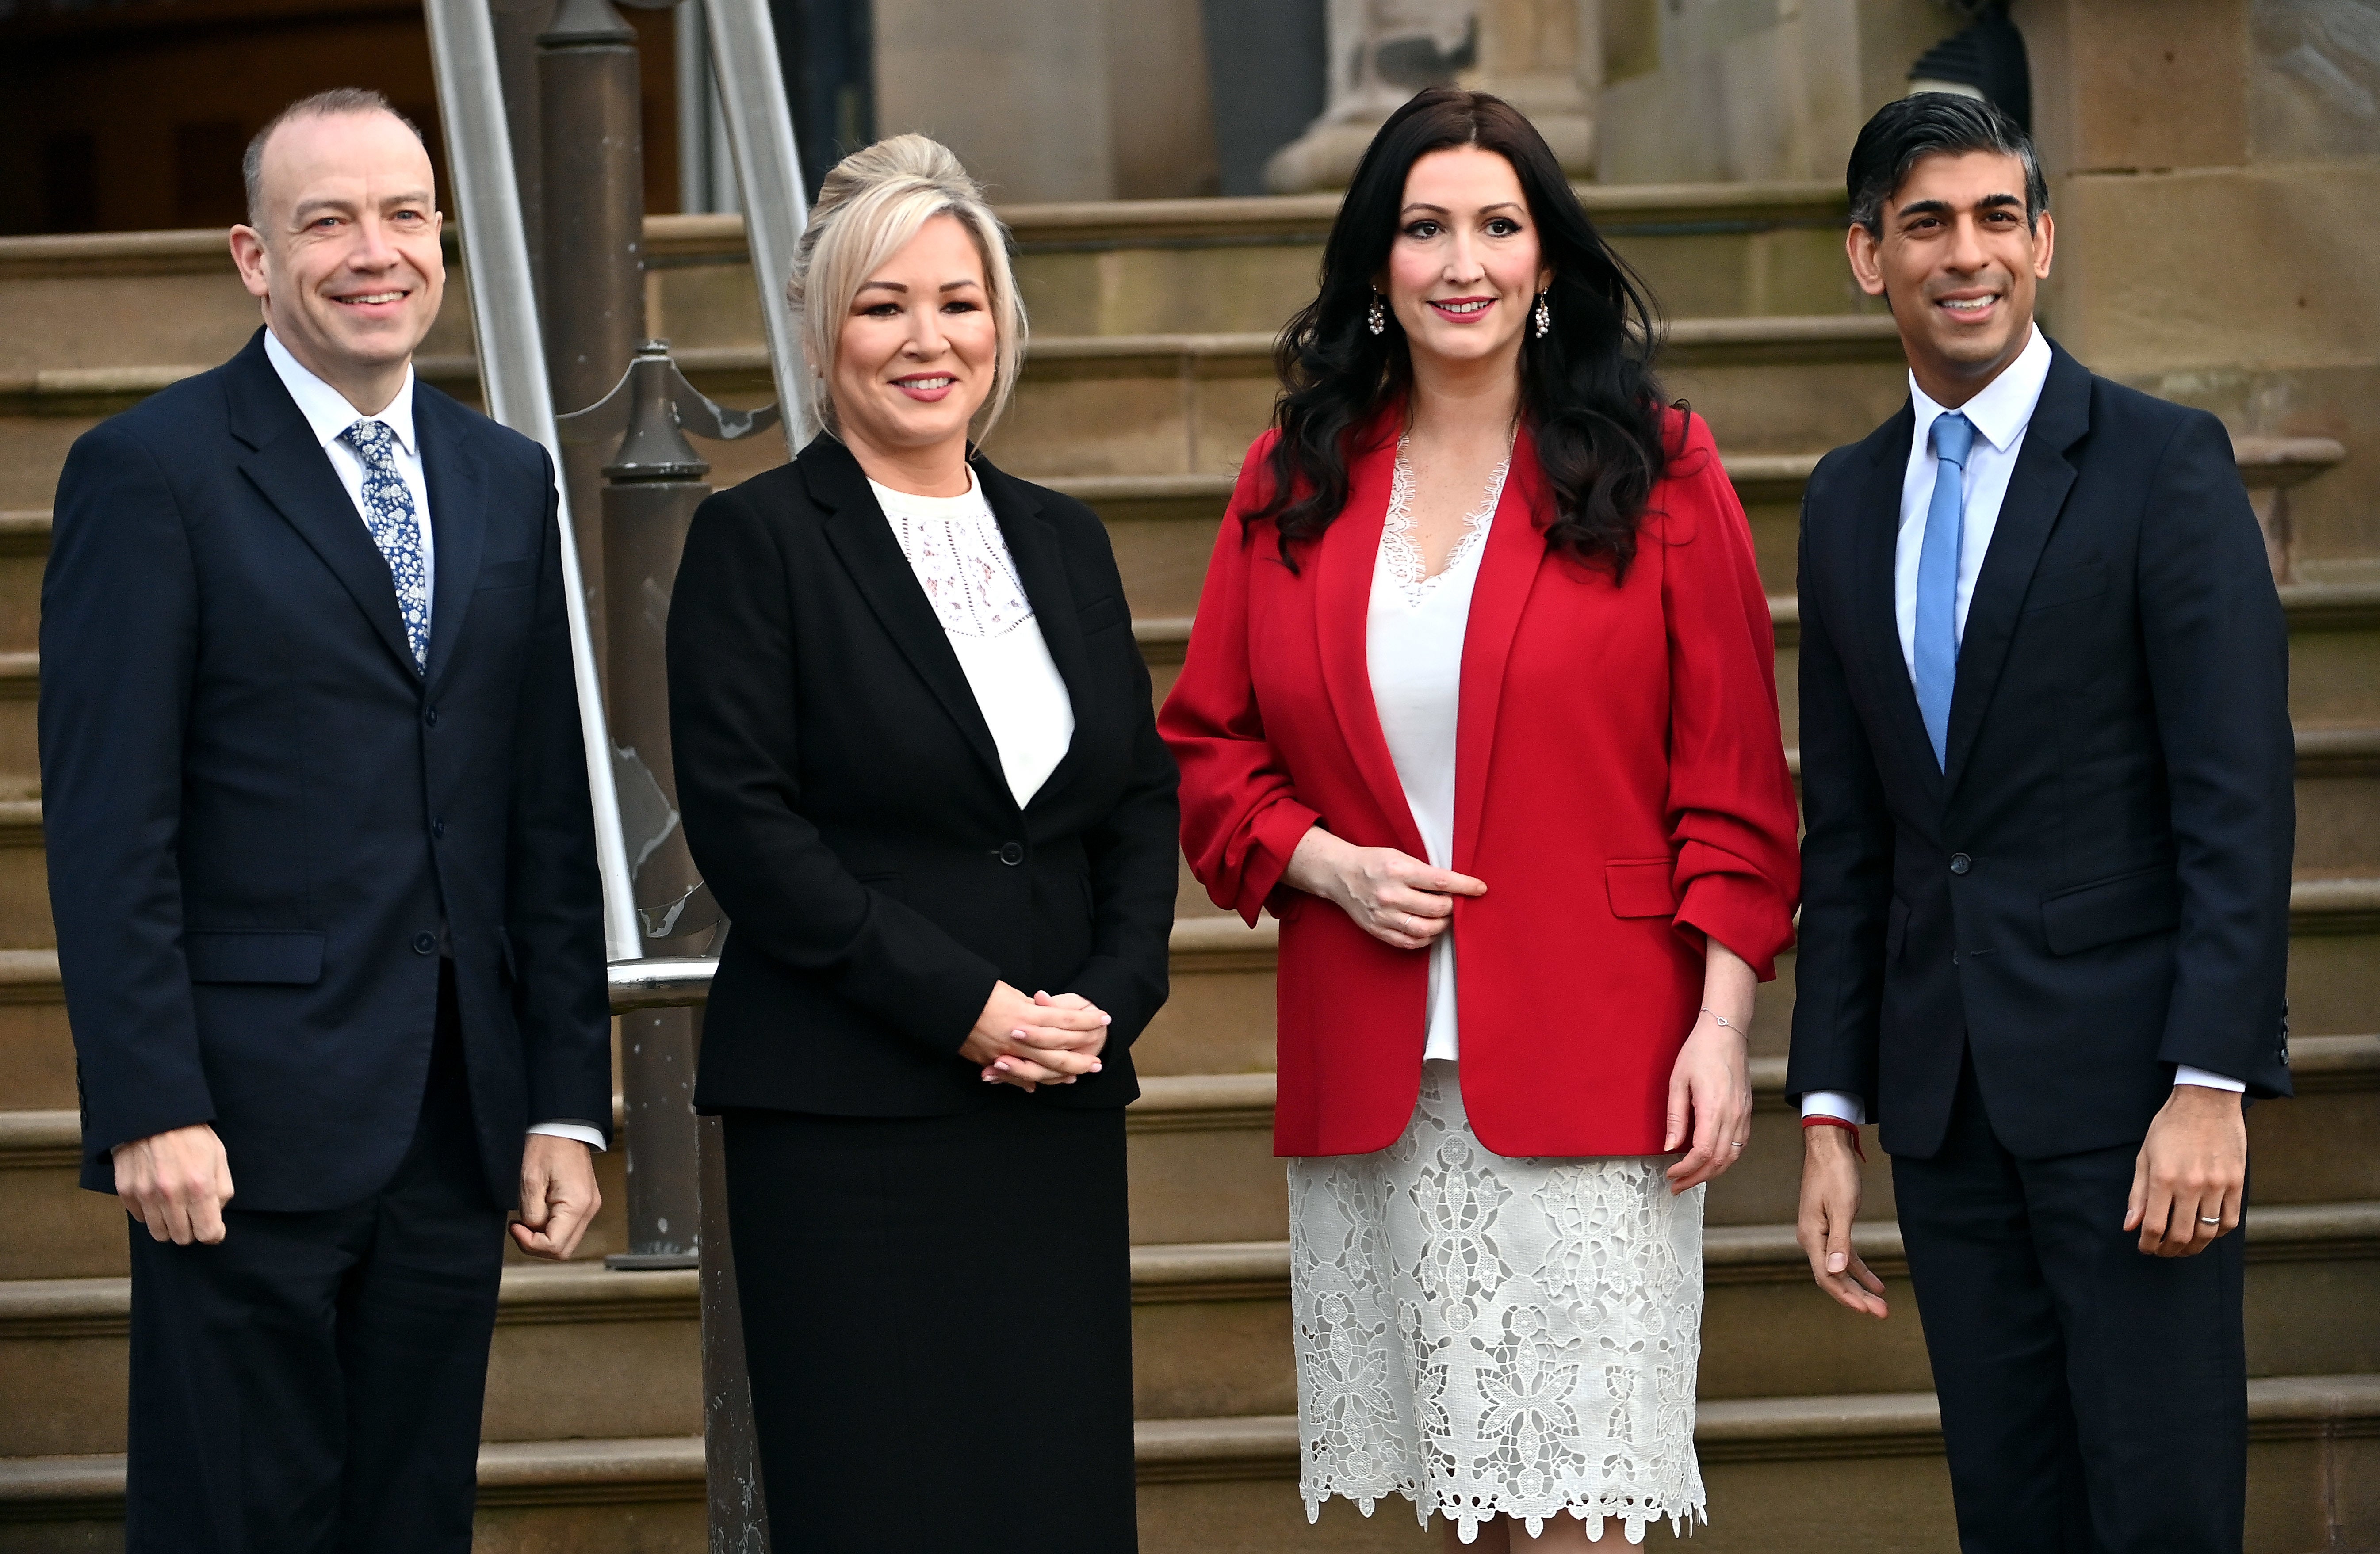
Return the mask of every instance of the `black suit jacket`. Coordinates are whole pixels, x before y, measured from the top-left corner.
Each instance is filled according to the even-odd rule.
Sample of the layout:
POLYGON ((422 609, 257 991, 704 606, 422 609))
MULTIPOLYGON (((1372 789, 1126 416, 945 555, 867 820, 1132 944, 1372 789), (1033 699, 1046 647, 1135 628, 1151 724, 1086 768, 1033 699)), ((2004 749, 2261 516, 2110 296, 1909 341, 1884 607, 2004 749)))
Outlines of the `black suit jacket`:
POLYGON ((1166 998, 1178 844, 1177 772, 1155 729, 1150 689, 1104 526, 1084 504, 972 461, 1071 699, 1075 726, 1069 753, 1020 812, 960 663, 850 451, 823 436, 790 463, 709 499, 695 516, 675 585, 668 633, 672 717, 679 798, 693 856, 734 925, 710 996, 696 1104, 853 1115, 937 1115, 982 1105, 988 1088, 957 1052, 996 983, 1084 995, 1114 1017, 1101 1073, 1033 1098, 1059 1106, 1122 1107, 1138 1094, 1128 1048, 1166 998))
POLYGON ((526 1126, 565 1117, 608 1127, 611 1089, 600 892, 565 619, 551 468, 540 448, 420 384, 413 400, 436 540, 432 633, 425 674, 413 665, 389 569, 324 452, 264 354, 261 331, 231 363, 168 388, 79 439, 61 475, 42 601, 40 733, 51 896, 82 1092, 86 1187, 112 1187, 111 1147, 187 1123, 212 1123, 225 1142, 240 1208, 303 1211, 358 1202, 389 1180, 411 1142, 431 1060, 442 957, 451 954, 482 1166, 498 1204, 514 1202, 526 1126))
POLYGON ((2000 1139, 2020 1157, 2041 1158, 2139 1140, 2182 1063, 2243 1079, 2256 1097, 2288 1094, 2284 985, 2294 817, 2285 623, 2226 432, 2216 419, 2108 382, 2056 349, 1970 603, 1949 722, 1947 772, 1935 761, 1899 643, 1893 606, 1894 548, 1914 418, 1908 407, 1867 438, 1824 459, 1807 487, 1801 536, 1801 741, 1805 813, 1804 880, 1789 1091, 1843 1090, 1865 1096, 1892 1153, 1925 1158, 1939 1149, 1966 1049, 2000 1139))

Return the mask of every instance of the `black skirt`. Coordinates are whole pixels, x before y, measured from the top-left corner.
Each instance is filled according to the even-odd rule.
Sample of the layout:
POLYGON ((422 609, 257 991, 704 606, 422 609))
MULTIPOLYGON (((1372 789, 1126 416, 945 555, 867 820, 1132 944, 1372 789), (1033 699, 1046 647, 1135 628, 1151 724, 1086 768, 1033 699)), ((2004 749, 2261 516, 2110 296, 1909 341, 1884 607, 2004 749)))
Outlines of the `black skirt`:
POLYGON ((730 1222, 772 1546, 783 1554, 879 1550, 912 1528, 920 1544, 988 1554, 1128 1554, 1135 1548, 1129 1252, 1123 1111, 1036 1106, 1037 1097, 1003 1086, 978 1111, 921 1118, 856 1118, 740 1110, 722 1113, 730 1222))

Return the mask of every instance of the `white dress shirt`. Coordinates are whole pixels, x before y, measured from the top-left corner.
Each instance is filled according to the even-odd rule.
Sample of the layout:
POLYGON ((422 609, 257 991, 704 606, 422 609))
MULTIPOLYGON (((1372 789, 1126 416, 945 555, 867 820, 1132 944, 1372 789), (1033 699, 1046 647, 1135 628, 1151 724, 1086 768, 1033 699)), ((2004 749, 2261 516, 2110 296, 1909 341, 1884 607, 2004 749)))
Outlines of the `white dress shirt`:
MULTIPOLYGON (((1482 504, 1465 516, 1466 529, 1439 573, 1424 577, 1424 558, 1412 538, 1412 476, 1401 444, 1394 468, 1390 504, 1376 561, 1366 622, 1368 676, 1381 728, 1429 864, 1451 869, 1456 779, 1456 750, 1462 655, 1480 559, 1510 463, 1495 470, 1482 504)), ((1438 936, 1428 951, 1425 1061, 1455 1061, 1459 1055, 1455 935, 1451 928, 1438 936)))
MULTIPOLYGON (((1954 618, 1962 637, 1974 587, 1991 542, 2009 484, 2051 365, 2051 349, 2036 325, 2020 356, 1960 409, 1976 431, 1961 473, 1963 516, 1954 618)), ((1913 678, 1919 564, 1939 464, 1930 440, 1934 420, 1949 411, 1926 395, 1911 373, 1909 386, 1914 416, 1912 445, 1903 482, 1895 553, 1894 601, 1898 634, 1905 665, 1913 678)), ((1815 1091, 1803 1096, 1803 1116, 1824 1115, 1864 1123, 1864 1098, 1843 1092, 1815 1091)), ((2174 1083, 2241 1092, 2243 1082, 2178 1064, 2174 1083)))
MULTIPOLYGON (((374 416, 365 417, 339 392, 300 364, 268 327, 265 337, 266 355, 324 450, 363 523, 363 466, 359 455, 341 435, 359 419, 376 419, 389 428, 395 438, 394 461, 413 499, 430 606, 435 607, 435 540, 423 467, 413 416, 414 374, 408 362, 403 384, 391 403, 374 416)), ((530 1126, 528 1133, 576 1139, 599 1151, 604 1148, 604 1135, 593 1125, 552 1120, 530 1126)))
POLYGON ((897 541, 941 622, 992 736, 1012 796, 1020 808, 1027 805, 1067 753, 1075 727, 1070 695, 1051 656, 997 522, 970 467, 968 492, 958 497, 941 498, 916 495, 868 482, 897 541))
POLYGON ((412 497, 429 598, 427 607, 435 608, 435 540, 423 467, 413 416, 414 373, 409 362, 402 386, 389 405, 374 416, 365 417, 339 392, 301 365, 268 328, 264 343, 268 358, 319 441, 362 519, 364 467, 360 455, 342 436, 358 420, 374 419, 388 427, 394 436, 394 462, 412 497))

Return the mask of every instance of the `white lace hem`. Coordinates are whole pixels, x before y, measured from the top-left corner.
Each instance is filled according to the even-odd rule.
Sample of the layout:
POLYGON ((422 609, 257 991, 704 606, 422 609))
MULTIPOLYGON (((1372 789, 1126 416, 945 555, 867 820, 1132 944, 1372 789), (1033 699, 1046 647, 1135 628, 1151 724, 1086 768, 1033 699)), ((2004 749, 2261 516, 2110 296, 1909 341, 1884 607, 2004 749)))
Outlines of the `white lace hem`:
POLYGON ((1415 1112, 1399 1140, 1378 1153, 1290 1160, 1293 1334, 1299 1367, 1301 1492, 1312 1518, 1334 1493, 1365 1510, 1392 1493, 1408 1497, 1425 1524, 1433 1512, 1453 1521, 1464 1544, 1497 1514, 1527 1523, 1534 1535, 1553 1516, 1575 1515, 1596 1538, 1615 1520, 1633 1544, 1658 1520, 1679 1530, 1706 1521, 1705 1488, 1693 1442, 1702 1298, 1702 1189, 1671 1196, 1658 1158, 1501 1158, 1480 1145, 1464 1114, 1455 1062, 1426 1062, 1415 1112))
POLYGON ((1587 1499, 1558 1497, 1523 1497, 1488 1488, 1466 1493, 1440 1486, 1426 1490, 1415 1483, 1386 1481, 1341 1481, 1327 1477, 1320 1481, 1302 1480, 1300 1486, 1310 1524, 1318 1523, 1321 1503, 1335 1495, 1354 1503, 1365 1517, 1372 1517, 1378 1501, 1400 1494, 1415 1506, 1420 1524, 1426 1528, 1433 1512, 1456 1524, 1461 1543, 1475 1542, 1480 1526, 1494 1515, 1523 1522, 1530 1537, 1539 1536, 1549 1519, 1566 1513, 1584 1522, 1589 1541, 1601 1541, 1606 1522, 1618 1522, 1628 1544, 1642 1545, 1647 1528, 1657 1522, 1668 1521, 1673 1536, 1690 1536, 1694 1526, 1707 1524, 1706 1504, 1701 1499, 1674 1503, 1662 1497, 1607 1491, 1587 1499))

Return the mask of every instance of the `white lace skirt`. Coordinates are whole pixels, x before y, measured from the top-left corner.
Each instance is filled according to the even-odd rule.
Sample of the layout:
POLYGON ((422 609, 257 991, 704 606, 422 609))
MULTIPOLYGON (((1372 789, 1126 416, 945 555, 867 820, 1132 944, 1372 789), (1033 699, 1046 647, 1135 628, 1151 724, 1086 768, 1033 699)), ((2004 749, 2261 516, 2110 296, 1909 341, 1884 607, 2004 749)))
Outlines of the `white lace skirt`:
POLYGON ((1558 1513, 1582 1518, 1592 1539, 1613 1519, 1636 1544, 1653 1521, 1690 1524, 1704 1517, 1705 1493, 1693 1442, 1702 1293, 1703 1188, 1672 1197, 1658 1158, 1514 1159, 1491 1154, 1470 1132, 1452 1062, 1427 1062, 1414 1119, 1396 1144, 1373 1155, 1293 1159, 1289 1163, 1294 1339, 1299 1369, 1301 1487, 1311 1520, 1332 1494, 1355 1500, 1366 1515, 1391 1492, 1453 1521, 1466 1544, 1491 1514, 1524 1521, 1532 1536, 1558 1513))

